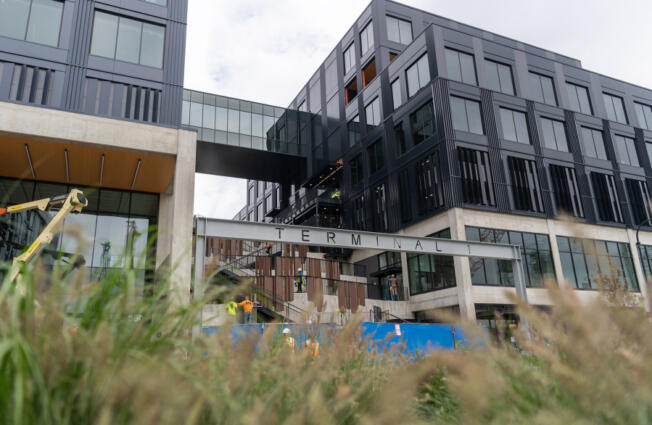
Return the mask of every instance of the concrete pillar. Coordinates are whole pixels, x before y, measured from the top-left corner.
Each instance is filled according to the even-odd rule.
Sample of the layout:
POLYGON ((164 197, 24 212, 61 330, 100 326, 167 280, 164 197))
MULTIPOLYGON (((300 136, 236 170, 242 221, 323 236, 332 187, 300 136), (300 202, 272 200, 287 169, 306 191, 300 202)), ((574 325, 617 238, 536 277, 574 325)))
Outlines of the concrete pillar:
POLYGON ((174 303, 187 303, 190 298, 189 290, 191 283, 193 217, 196 150, 196 133, 179 129, 176 160, 174 177, 167 191, 160 196, 159 211, 159 233, 157 245, 157 274, 170 273, 171 287, 171 296, 174 303))
MULTIPOLYGON (((471 276, 468 257, 454 257, 454 266, 458 296, 458 301, 461 317, 467 320, 476 321, 476 314, 473 300, 471 276)), ((466 240, 464 213, 462 209, 458 208, 448 209, 448 215, 451 234, 451 238, 457 240, 466 240)))
POLYGON ((402 273, 403 283, 404 300, 409 300, 410 289, 409 274, 409 270, 407 256, 407 252, 401 252, 401 269, 402 273))
POLYGON ((560 255, 557 242, 556 236, 555 220, 548 219, 546 221, 552 257, 556 280, 560 287, 570 287, 569 281, 564 278, 560 255))

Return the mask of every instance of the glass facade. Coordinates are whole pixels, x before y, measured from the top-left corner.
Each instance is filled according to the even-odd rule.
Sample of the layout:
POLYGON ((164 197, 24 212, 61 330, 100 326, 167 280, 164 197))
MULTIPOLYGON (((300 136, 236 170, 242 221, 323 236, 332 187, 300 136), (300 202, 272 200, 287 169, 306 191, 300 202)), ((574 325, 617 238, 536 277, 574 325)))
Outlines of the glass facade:
POLYGON ((526 114, 522 112, 500 107, 501 122, 503 131, 503 137, 507 140, 526 144, 530 144, 529 134, 527 125, 526 114))
POLYGON ((4 0, 0 2, 0 36, 8 37, 46 45, 55 47, 58 46, 60 29, 63 9, 63 1, 51 0, 4 0))
POLYGON ((447 48, 445 50, 447 70, 449 78, 454 80, 473 85, 477 85, 477 80, 473 55, 447 48))
POLYGON ((555 96, 554 85, 552 78, 536 73, 530 72, 529 74, 531 90, 532 90, 532 98, 539 102, 555 106, 557 105, 556 94, 555 96))
POLYGON ((423 54, 419 59, 406 70, 407 83, 408 97, 411 97, 430 82, 430 74, 427 54, 423 54))
MULTIPOLYGON (((628 244, 616 242, 571 238, 558 236, 557 240, 562 266, 564 278, 568 280, 575 289, 599 289, 598 280, 600 276, 617 279, 623 285, 635 292, 639 291, 638 283, 636 277, 631 253, 628 244)), ((643 258, 644 271, 646 266, 646 260, 643 258)), ((649 262, 647 265, 649 270, 649 262)))
POLYGON ((567 152, 569 151, 564 124, 564 122, 541 117, 540 121, 543 138, 543 144, 545 148, 567 152))
POLYGON ((614 121, 625 124, 628 124, 628 122, 623 103, 623 99, 620 97, 606 93, 603 93, 603 98, 608 119, 614 121))
MULTIPOLYGON (((410 295, 417 295, 423 293, 454 287, 456 286, 454 266, 452 256, 447 256, 424 254, 416 254, 408 253, 407 256, 409 276, 410 291, 410 295)), ((451 238, 450 229, 446 229, 428 236, 431 237, 449 239, 451 238)))
MULTIPOLYGON (((550 244, 548 236, 544 234, 540 234, 474 227, 466 226, 466 240, 493 243, 519 245, 521 250, 523 269, 526 287, 542 287, 544 278, 555 278, 550 244)), ((511 261, 474 257, 470 257, 469 261, 473 285, 514 286, 514 278, 512 265, 511 261)))
POLYGON ((510 95, 515 95, 511 66, 485 59, 485 68, 488 87, 492 90, 510 95))
POLYGON ((453 96, 450 99, 451 104, 453 124, 455 130, 468 132, 482 135, 484 133, 480 111, 480 103, 476 101, 453 96))
MULTIPOLYGON (((88 206, 79 214, 71 214, 66 217, 62 227, 41 257, 46 266, 53 266, 56 262, 69 263, 75 255, 79 255, 83 260, 87 275, 86 279, 95 280, 100 279, 110 271, 128 266, 138 271, 138 284, 142 285, 152 277, 155 255, 154 247, 148 247, 148 241, 153 235, 154 227, 157 223, 159 196, 154 194, 95 188, 81 188, 88 199, 88 206), (82 244, 76 233, 70 233, 74 230, 81 230, 82 244)), ((9 262, 36 238, 56 213, 52 212, 29 211, 4 217, 0 223, 0 261, 9 262)), ((6 194, 0 202, 4 206, 68 193, 74 187, 63 184, 23 181, 0 179, 0 193, 6 194)))
POLYGON ((165 27, 102 12, 96 10, 91 43, 91 54, 127 62, 158 68, 162 68, 165 34, 165 27))
POLYGON ((200 92, 188 90, 184 90, 181 124, 185 126, 196 127, 198 131, 198 140, 206 142, 226 144, 243 147, 304 156, 308 137, 308 122, 311 115, 307 112, 287 109, 200 92))

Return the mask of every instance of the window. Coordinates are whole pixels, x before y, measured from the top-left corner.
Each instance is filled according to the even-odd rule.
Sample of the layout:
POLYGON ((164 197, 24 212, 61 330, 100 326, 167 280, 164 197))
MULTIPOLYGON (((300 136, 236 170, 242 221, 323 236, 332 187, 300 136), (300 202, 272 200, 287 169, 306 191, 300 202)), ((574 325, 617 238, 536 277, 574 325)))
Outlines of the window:
POLYGON ((386 205, 386 193, 384 184, 380 184, 375 188, 374 193, 374 230, 376 231, 383 232, 388 230, 388 221, 386 205))
POLYGON ((349 147, 353 147, 359 143, 361 139, 361 130, 360 126, 359 115, 356 115, 352 120, 347 123, 348 134, 349 142, 349 147))
POLYGON ((584 239, 579 239, 557 236, 557 240, 564 278, 568 280, 575 289, 599 289, 598 282, 601 275, 612 278, 617 278, 623 286, 628 287, 630 291, 638 292, 639 290, 630 250, 626 243, 584 239))
MULTIPOLYGON (((545 278, 554 278, 554 270, 549 239, 548 235, 532 233, 473 227, 466 226, 466 240, 473 241, 518 245, 521 249, 522 263, 525 283, 527 287, 542 287, 545 278)), ((478 285, 514 286, 514 277, 511 261, 491 259, 485 259, 477 257, 470 257, 469 261, 472 284, 478 285)))
POLYGON ((568 147, 565 129, 564 122, 542 117, 540 119, 543 138, 543 144, 545 148, 566 152, 568 152, 568 147))
POLYGON ((642 265, 643 270, 646 280, 649 281, 652 279, 652 246, 648 245, 644 245, 640 244, 639 247, 639 252, 640 258, 642 265))
POLYGON ((406 70, 407 82, 408 97, 411 97, 430 82, 430 75, 427 54, 424 54, 406 70))
POLYGON ((366 118, 366 122, 367 126, 376 126, 381 123, 380 104, 378 96, 367 105, 366 104, 365 110, 366 118))
POLYGON ((451 105, 453 124, 455 130, 460 131, 464 131, 482 135, 483 133, 484 135, 480 110, 480 102, 475 101, 454 96, 451 96, 451 105))
POLYGON ((515 95, 511 66, 485 59, 485 67, 488 87, 492 90, 510 95, 515 95))
POLYGON ((360 230, 366 230, 366 204, 364 195, 360 196, 352 201, 352 225, 353 229, 360 230))
POLYGON ((508 167, 511 180, 514 208, 517 210, 535 212, 543 212, 543 206, 535 161, 512 157, 508 157, 508 167))
POLYGON ((345 104, 348 105, 357 95, 357 79, 354 77, 352 81, 347 84, 345 88, 345 104))
POLYGON ((595 172, 591 172, 591 178, 593 186, 593 193, 595 200, 599 220, 607 222, 611 222, 624 223, 619 202, 619 200, 613 176, 595 172))
POLYGON ((274 208, 273 207, 273 199, 272 195, 268 195, 265 199, 265 209, 267 213, 271 212, 274 208))
POLYGON ((384 157, 382 140, 378 140, 368 147, 369 163, 370 173, 372 174, 378 171, 384 167, 384 157))
POLYGON ((628 122, 624 108, 623 99, 620 97, 603 92, 603 97, 608 120, 615 121, 620 123, 627 124, 628 122))
POLYGON ((400 81, 397 77, 391 84, 392 95, 393 103, 393 108, 396 109, 402 105, 401 89, 400 85, 400 81))
POLYGON ((575 111, 583 113, 588 115, 592 115, 592 110, 589 97, 588 90, 586 87, 581 86, 567 82, 566 85, 568 93, 570 108, 575 111))
POLYGON ((544 76, 530 71, 529 76, 533 99, 536 101, 556 106, 557 104, 552 77, 544 76))
POLYGON ((351 185, 354 186, 362 182, 364 177, 364 172, 363 167, 362 156, 363 155, 359 154, 350 161, 351 176, 351 185))
POLYGON ((165 27, 105 13, 96 11, 91 45, 91 54, 109 58, 158 68, 162 68, 165 31, 165 27))
POLYGON ((589 157, 596 158, 604 160, 608 160, 606 153, 602 131, 584 127, 581 128, 582 138, 582 142, 584 150, 584 155, 589 157))
POLYGON ((386 16, 387 29, 388 35, 388 39, 391 41, 407 45, 412 41, 412 30, 411 23, 408 21, 400 19, 390 16, 386 16))
POLYGON ((434 115, 433 110, 433 105, 432 101, 429 101, 409 116, 412 128, 412 133, 414 144, 416 145, 426 140, 434 135, 435 131, 434 115))
POLYGON ((393 52, 389 52, 389 57, 391 63, 398 55, 398 54, 393 52))
POLYGON ((250 205, 254 203, 255 201, 255 184, 254 186, 250 186, 248 192, 248 204, 250 205))
POLYGON ((257 205, 257 216, 256 220, 260 222, 263 222, 264 220, 264 215, 263 204, 262 202, 257 205))
POLYGON ((407 258, 409 275, 410 295, 414 296, 423 293, 455 287, 456 283, 453 259, 453 256, 446 256, 423 254, 416 254, 408 253, 407 258))
POLYGON ((361 48, 361 55, 364 56, 369 50, 373 48, 374 44, 373 22, 369 22, 366 27, 362 30, 360 34, 361 48))
POLYGON ((406 167, 400 171, 399 176, 399 193, 400 203, 401 219, 403 223, 408 222, 412 219, 411 196, 411 187, 409 179, 409 171, 406 167))
POLYGON ((463 203, 490 206, 495 206, 495 200, 488 153, 465 148, 458 148, 458 158, 461 176, 462 193, 463 203))
POLYGON ((640 127, 644 129, 652 130, 652 106, 640 103, 634 102, 634 106, 637 116, 640 127))
POLYGON ((473 85, 477 85, 477 80, 473 55, 461 52, 446 47, 445 51, 448 75, 449 78, 454 80, 473 85))
POLYGON ((614 147, 616 152, 616 155, 620 164, 635 166, 637 167, 640 166, 636 150, 635 143, 634 139, 618 135, 614 135, 613 138, 614 147))
POLYGON ((530 144, 527 122, 525 113, 501 107, 500 112, 503 134, 504 138, 507 140, 526 144, 530 144))
POLYGON ((583 207, 581 201, 581 195, 579 191, 575 170, 572 168, 555 165, 550 165, 549 168, 551 180, 551 186, 556 209, 558 213, 565 212, 576 217, 584 217, 583 207))
POLYGON ((422 215, 433 211, 444 205, 443 190, 441 180, 439 158, 436 152, 429 155, 425 158, 418 161, 416 165, 417 181, 417 190, 419 214, 422 215))
POLYGON ((402 123, 400 123, 394 127, 394 131, 395 141, 397 152, 397 156, 403 155, 407 150, 405 137, 405 133, 402 126, 402 123))
POLYGON ((374 58, 363 68, 362 73, 363 84, 363 88, 367 86, 376 76, 376 65, 375 58, 374 58))
POLYGON ((344 51, 344 73, 345 75, 354 67, 355 63, 355 47, 354 43, 351 43, 348 48, 344 51))
POLYGON ((4 0, 0 2, 0 36, 12 38, 56 47, 58 46, 63 6, 63 1, 47 0, 4 0))
POLYGON ((650 208, 650 197, 646 182, 632 179, 625 179, 625 184, 627 191, 635 224, 637 225, 646 221, 652 219, 650 208))

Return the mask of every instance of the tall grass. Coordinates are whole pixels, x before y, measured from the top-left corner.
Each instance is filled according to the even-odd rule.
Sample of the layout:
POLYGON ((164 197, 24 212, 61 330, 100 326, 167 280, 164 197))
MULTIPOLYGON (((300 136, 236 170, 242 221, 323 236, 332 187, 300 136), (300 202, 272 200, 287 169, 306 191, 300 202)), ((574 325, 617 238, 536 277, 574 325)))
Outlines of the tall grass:
POLYGON ((516 342, 498 341, 481 348, 433 353, 415 361, 390 353, 368 353, 365 343, 358 338, 358 323, 354 320, 336 334, 332 345, 322 345, 318 359, 299 348, 292 352, 269 330, 260 341, 242 337, 236 345, 227 329, 209 337, 193 331, 204 299, 198 299, 186 306, 174 305, 167 296, 171 283, 163 280, 143 293, 136 286, 136 271, 126 268, 106 274, 99 283, 64 277, 66 269, 56 269, 45 276, 38 266, 24 270, 25 295, 5 280, 0 288, 0 424, 414 424, 425 423, 452 424, 652 424, 652 338, 649 316, 626 295, 612 291, 610 296, 591 304, 581 304, 571 292, 550 286, 554 307, 545 313, 520 304, 519 313, 528 319, 531 339, 516 331, 516 342))

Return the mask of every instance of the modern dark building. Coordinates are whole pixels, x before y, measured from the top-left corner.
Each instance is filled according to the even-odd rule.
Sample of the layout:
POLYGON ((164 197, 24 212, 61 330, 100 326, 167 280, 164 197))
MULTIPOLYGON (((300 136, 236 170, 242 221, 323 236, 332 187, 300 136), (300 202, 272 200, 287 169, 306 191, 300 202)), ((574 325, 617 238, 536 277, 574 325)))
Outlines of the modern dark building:
MULTIPOLYGON (((645 245, 637 251, 635 229, 650 230, 649 181, 652 176, 652 91, 583 69, 580 61, 391 1, 373 0, 288 107, 309 113, 309 120, 295 132, 306 135, 306 175, 302 182, 289 187, 249 180, 247 203, 236 219, 296 223, 517 244, 522 245, 530 303, 548 304, 543 282, 549 276, 577 289, 582 297, 593 297, 598 286, 597 274, 615 268, 632 291, 647 297, 645 281, 650 273, 649 260, 652 247, 645 245), (576 224, 571 225, 563 218, 570 216, 576 224)), ((493 317, 492 309, 510 312, 504 288, 514 287, 511 267, 493 260, 471 259, 356 251, 348 254, 350 261, 364 263, 381 284, 389 274, 397 274, 403 283, 409 312, 418 318, 437 308, 457 309, 470 318, 493 317)))
MULTIPOLYGON (((7 0, 0 2, 0 198, 2 206, 67 192, 71 187, 83 187, 91 201, 84 213, 65 221, 85 228, 91 247, 83 256, 91 274, 122 265, 120 253, 127 249, 145 250, 141 264, 145 281, 147 260, 173 268, 180 287, 188 297, 195 171, 249 179, 246 205, 235 218, 513 244, 521 245, 530 303, 544 306, 550 303, 543 281, 549 277, 575 289, 580 298, 596 297, 600 272, 616 269, 623 284, 647 300, 646 278, 651 274, 652 244, 648 185, 652 175, 652 91, 583 69, 580 61, 388 0, 373 0, 286 108, 182 89, 187 0, 7 0), (150 224, 158 224, 160 234, 154 251, 144 249, 143 239, 150 224), (636 230, 640 225, 642 246, 636 245, 636 230)), ((326 250, 312 253, 361 265, 368 271, 367 298, 383 298, 382 284, 394 274, 401 283, 400 301, 384 301, 384 306, 402 317, 425 321, 435 309, 458 311, 467 318, 488 320, 496 309, 509 317, 513 308, 505 290, 513 291, 513 269, 497 260, 369 251, 326 250)), ((32 212, 0 224, 0 261, 13 258, 49 218, 32 212)), ((52 243, 51 253, 75 251, 64 234, 52 243)))

